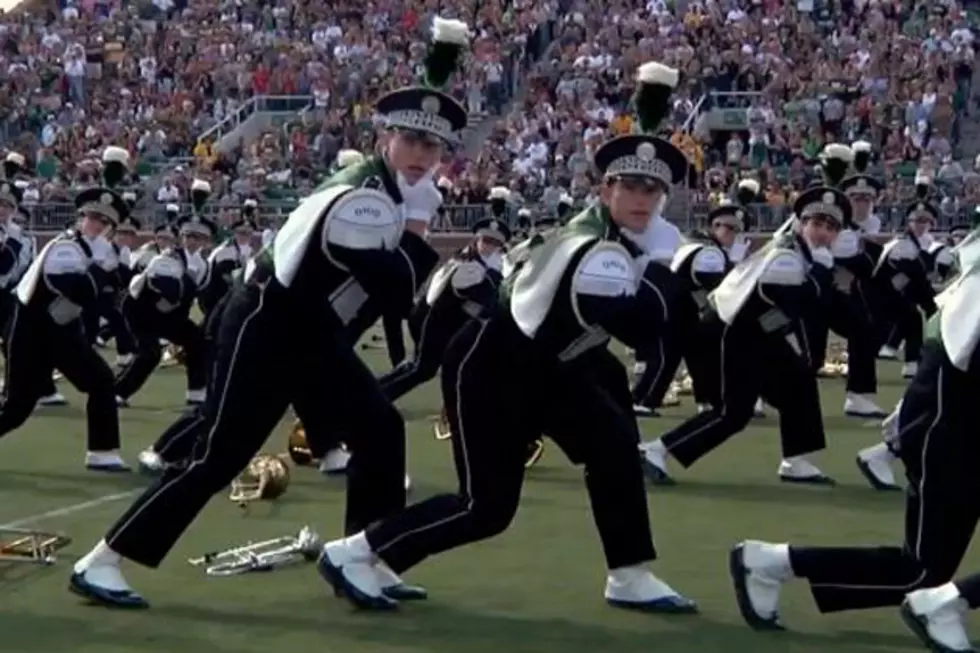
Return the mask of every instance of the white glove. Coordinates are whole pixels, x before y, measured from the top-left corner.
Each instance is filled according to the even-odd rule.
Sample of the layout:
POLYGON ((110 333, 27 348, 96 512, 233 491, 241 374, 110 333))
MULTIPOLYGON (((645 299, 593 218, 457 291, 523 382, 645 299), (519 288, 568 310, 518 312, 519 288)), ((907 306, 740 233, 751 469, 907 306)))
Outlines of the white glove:
POLYGON ((827 268, 832 268, 834 264, 834 258, 830 250, 825 247, 811 249, 811 254, 813 261, 827 268))
POLYGON ((405 206, 405 219, 429 223, 443 201, 443 197, 432 181, 432 174, 427 174, 415 184, 411 185, 404 181, 404 177, 399 173, 397 177, 397 184, 402 194, 405 206))

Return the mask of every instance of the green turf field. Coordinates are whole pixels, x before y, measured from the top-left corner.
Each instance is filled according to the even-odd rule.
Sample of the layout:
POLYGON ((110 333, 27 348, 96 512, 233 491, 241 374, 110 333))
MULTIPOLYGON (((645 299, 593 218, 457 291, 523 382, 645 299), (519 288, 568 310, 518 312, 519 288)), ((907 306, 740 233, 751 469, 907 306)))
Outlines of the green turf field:
MULTIPOLYGON (((126 566, 127 579, 154 604, 150 612, 113 612, 84 605, 65 590, 71 563, 91 546, 126 506, 126 498, 43 519, 38 525, 66 532, 76 540, 53 569, 0 568, 0 652, 9 653, 99 652, 235 653, 282 652, 419 653, 593 653, 604 649, 618 653, 806 653, 919 650, 892 610, 819 617, 802 583, 787 590, 782 614, 792 633, 758 635, 744 626, 736 611, 727 570, 727 553, 732 543, 747 537, 820 543, 896 543, 902 536, 902 496, 871 491, 852 464, 857 449, 879 440, 876 426, 842 417, 842 381, 823 382, 829 450, 813 460, 842 483, 837 489, 781 486, 775 473, 779 458, 774 419, 765 419, 689 472, 676 469, 679 486, 649 491, 651 518, 661 558, 654 569, 672 585, 700 602, 702 615, 675 618, 628 613, 605 607, 602 597, 605 570, 580 474, 551 448, 530 475, 515 525, 500 538, 432 559, 407 576, 430 589, 430 601, 407 605, 397 614, 359 614, 330 594, 311 566, 229 578, 209 578, 185 561, 208 550, 289 534, 308 523, 326 536, 340 533, 344 487, 310 469, 295 470, 289 491, 278 503, 258 505, 246 515, 223 496, 216 497, 158 572, 126 566)), ((91 474, 82 468, 84 426, 79 395, 62 382, 71 407, 39 409, 29 423, 0 443, 0 524, 141 487, 141 477, 91 474)), ((417 497, 456 487, 447 444, 433 440, 429 418, 438 408, 437 389, 428 386, 401 402, 409 425, 409 460, 417 497)), ((176 414, 185 387, 181 368, 161 369, 122 415, 125 454, 130 462, 176 414)), ((902 390, 897 363, 882 363, 881 406, 891 408, 902 390)), ((644 432, 654 436, 694 409, 688 399, 665 418, 643 421, 644 432)), ((270 452, 283 450, 286 430, 284 423, 267 445, 270 452)), ((966 564, 973 571, 980 561, 974 552, 966 564)))

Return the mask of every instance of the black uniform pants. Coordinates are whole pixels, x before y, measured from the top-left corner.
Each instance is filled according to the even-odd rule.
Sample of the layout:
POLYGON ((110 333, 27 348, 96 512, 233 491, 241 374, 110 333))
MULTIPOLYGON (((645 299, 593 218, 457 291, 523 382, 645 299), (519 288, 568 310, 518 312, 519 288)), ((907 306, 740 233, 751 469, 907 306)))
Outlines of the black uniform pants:
POLYGON ((806 320, 806 332, 812 365, 815 371, 824 366, 830 330, 846 339, 848 356, 847 391, 856 394, 875 394, 877 390, 876 362, 879 345, 877 330, 870 308, 864 297, 864 291, 858 283, 851 283, 847 293, 835 288, 825 310, 816 311, 806 320))
POLYGON ((923 318, 917 306, 913 305, 902 305, 894 309, 889 316, 890 327, 887 331, 887 335, 885 339, 885 345, 897 350, 904 340, 904 363, 915 362, 920 359, 923 340, 923 318))
POLYGON ((756 324, 737 321, 733 326, 724 326, 716 354, 720 369, 720 404, 691 418, 663 436, 661 440, 672 456, 685 467, 691 466, 699 459, 745 428, 753 417, 754 405, 760 396, 778 411, 783 457, 788 458, 818 451, 826 447, 817 383, 804 349, 800 353, 784 336, 763 333, 756 324))
POLYGON ((654 409, 660 406, 673 381, 685 354, 694 350, 692 329, 696 329, 698 319, 697 306, 692 298, 688 296, 681 299, 670 313, 671 319, 665 329, 659 334, 651 334, 653 338, 649 346, 638 350, 636 354, 637 361, 645 363, 645 368, 636 381, 632 391, 634 404, 641 405, 654 409))
POLYGON ((406 356, 406 351, 402 327, 402 317, 386 314, 382 318, 382 326, 386 342, 387 350, 392 367, 396 367, 403 362, 406 356))
POLYGON ((588 365, 563 364, 535 352, 507 316, 499 315, 485 322, 472 320, 453 338, 444 358, 441 379, 445 404, 453 435, 452 444, 458 479, 458 491, 434 496, 370 526, 365 533, 374 551, 397 573, 407 570, 429 556, 502 533, 510 524, 519 505, 527 446, 544 428, 574 463, 583 465, 591 505, 609 569, 638 564, 655 558, 647 510, 644 483, 637 450, 638 432, 633 414, 622 405, 629 402, 625 371, 620 364, 603 361, 600 378, 618 367, 620 380, 612 392, 597 383, 588 365))
POLYGON ((980 573, 974 573, 955 582, 960 594, 967 602, 971 609, 977 609, 980 605, 980 573))
POLYGON ((903 544, 896 546, 839 547, 790 547, 791 561, 795 575, 808 579, 819 611, 826 612, 899 605, 907 592, 948 582, 952 579, 971 541, 980 513, 980 479, 976 472, 976 460, 979 452, 974 411, 977 379, 953 368, 940 345, 933 341, 926 345, 918 372, 905 393, 900 416, 900 454, 908 480, 903 544))
POLYGON ((412 359, 399 365, 381 377, 378 382, 390 400, 395 401, 412 390, 435 377, 442 362, 443 355, 449 342, 466 321, 462 312, 457 303, 453 302, 451 306, 438 303, 431 307, 423 302, 418 302, 408 318, 409 331, 415 345, 412 359))
POLYGON ((87 394, 86 413, 87 419, 88 451, 101 452, 116 450, 120 447, 119 421, 110 368, 89 343, 81 321, 75 320, 64 326, 55 325, 44 310, 13 302, 4 331, 4 349, 6 364, 4 371, 5 400, 0 411, 0 436, 5 435, 23 424, 34 410, 38 399, 53 393, 51 376, 56 366, 81 393, 87 394))
POLYGON ((347 472, 347 531, 360 531, 369 523, 400 511, 405 503, 404 473, 405 465, 404 421, 382 393, 372 373, 358 357, 346 339, 325 326, 307 304, 289 295, 274 279, 262 284, 233 288, 220 323, 210 388, 204 408, 207 431, 195 444, 191 457, 181 465, 169 467, 111 528, 105 539, 111 548, 130 560, 155 568, 213 495, 228 486, 260 449, 303 385, 316 386, 320 405, 351 434, 347 442, 352 454, 347 472))
MULTIPOLYGON (((136 349, 135 339, 131 334, 117 302, 114 302, 101 313, 101 317, 105 317, 107 323, 102 327, 97 329, 97 337, 106 342, 114 339, 117 353, 121 355, 133 354, 136 349)), ((96 316, 96 327, 98 327, 98 316, 96 316)))
POLYGON ((115 382, 117 396, 128 399, 139 391, 159 364, 162 356, 161 338, 184 349, 188 391, 199 390, 206 388, 207 376, 207 356, 203 331, 182 312, 177 315, 165 315, 149 311, 135 300, 127 298, 122 305, 123 314, 133 330, 136 342, 135 356, 119 373, 115 382))

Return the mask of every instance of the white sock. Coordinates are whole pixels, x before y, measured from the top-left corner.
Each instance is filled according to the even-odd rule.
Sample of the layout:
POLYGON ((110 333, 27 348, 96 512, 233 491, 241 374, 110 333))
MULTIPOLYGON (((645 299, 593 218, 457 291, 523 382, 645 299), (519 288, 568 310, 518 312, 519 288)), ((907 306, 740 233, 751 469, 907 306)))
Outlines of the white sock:
POLYGON ((361 559, 373 558, 374 554, 363 530, 355 535, 344 538, 344 543, 353 557, 361 559))
POLYGON ((75 564, 74 569, 75 573, 83 573, 91 567, 102 566, 118 566, 121 561, 121 556, 110 548, 104 539, 95 545, 95 547, 75 564))

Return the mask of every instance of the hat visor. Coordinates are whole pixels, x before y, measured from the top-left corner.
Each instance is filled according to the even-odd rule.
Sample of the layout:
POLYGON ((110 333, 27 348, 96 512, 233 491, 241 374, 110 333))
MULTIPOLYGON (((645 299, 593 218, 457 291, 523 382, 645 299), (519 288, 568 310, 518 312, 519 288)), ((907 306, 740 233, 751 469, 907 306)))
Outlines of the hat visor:
POLYGON ((80 215, 93 217, 108 225, 115 225, 118 221, 118 214, 112 208, 100 203, 87 203, 78 208, 78 212, 80 215))
POLYGON ((497 242, 502 245, 508 241, 506 237, 500 230, 486 229, 481 229, 476 232, 476 236, 480 238, 486 238, 497 242))
POLYGON ((452 134, 448 134, 436 129, 431 129, 417 125, 403 125, 396 123, 387 124, 387 129, 408 135, 432 145, 443 145, 454 147, 459 144, 458 138, 452 134))
POLYGON ((666 191, 670 189, 670 182, 657 176, 647 174, 627 173, 622 174, 611 174, 604 176, 607 180, 646 188, 650 190, 660 189, 666 191))
POLYGON ((743 225, 741 221, 733 217, 726 217, 717 217, 711 220, 710 225, 713 228, 719 226, 725 226, 737 231, 743 231, 743 225))

